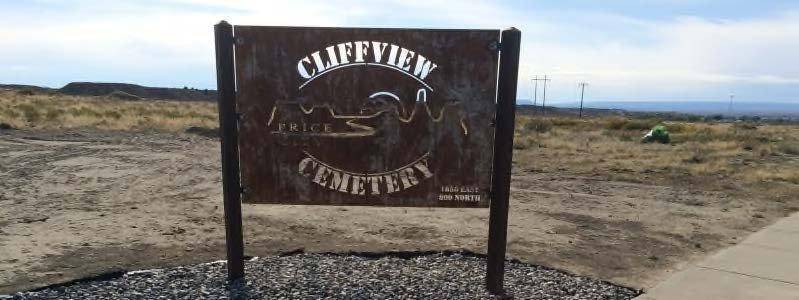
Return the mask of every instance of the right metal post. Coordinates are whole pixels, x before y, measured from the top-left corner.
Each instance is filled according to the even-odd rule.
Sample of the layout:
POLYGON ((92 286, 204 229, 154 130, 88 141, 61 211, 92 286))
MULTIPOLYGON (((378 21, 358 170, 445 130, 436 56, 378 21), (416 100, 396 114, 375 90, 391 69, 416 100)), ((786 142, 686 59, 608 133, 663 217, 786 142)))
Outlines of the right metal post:
POLYGON ((507 230, 509 203, 509 188, 511 177, 513 142, 515 123, 515 117, 520 43, 521 33, 518 29, 512 28, 502 31, 501 36, 500 58, 497 97, 496 124, 495 133, 491 200, 490 205, 489 228, 487 260, 486 287, 490 293, 497 295, 504 295, 504 268, 507 239, 507 230))

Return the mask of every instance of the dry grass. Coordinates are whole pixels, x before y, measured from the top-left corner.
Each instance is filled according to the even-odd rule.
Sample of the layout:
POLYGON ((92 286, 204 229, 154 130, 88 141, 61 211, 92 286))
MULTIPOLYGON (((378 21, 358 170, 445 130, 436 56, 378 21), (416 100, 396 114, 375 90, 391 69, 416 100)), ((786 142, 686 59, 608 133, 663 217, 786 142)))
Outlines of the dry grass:
POLYGON ((58 94, 29 94, 12 91, 0 91, 0 123, 6 123, 16 128, 41 129, 94 128, 108 130, 152 130, 173 132, 182 131, 189 127, 196 126, 211 128, 217 127, 217 115, 215 103, 202 102, 144 101, 125 101, 103 97, 92 97, 70 96, 58 94))
POLYGON ((759 125, 751 123, 722 124, 711 123, 662 122, 652 119, 596 118, 583 120, 561 117, 539 118, 523 116, 518 118, 515 145, 515 160, 517 168, 547 172, 565 172, 606 176, 614 179, 638 182, 649 181, 664 183, 684 182, 701 183, 718 186, 731 182, 746 184, 756 184, 764 182, 777 182, 787 184, 799 184, 799 126, 783 125, 759 125), (644 144, 639 141, 644 133, 656 124, 664 124, 671 134, 672 140, 671 144, 644 144))
MULTIPOLYGON (((774 182, 799 185, 799 126, 783 125, 759 125, 751 123, 708 123, 664 122, 654 119, 632 119, 615 117, 583 119, 564 117, 539 117, 519 116, 517 120, 514 148, 516 169, 599 175, 618 180, 639 181, 648 180, 677 182, 684 181, 715 183, 733 181, 748 184, 774 182), (642 144, 639 138, 656 124, 664 124, 671 134, 671 144, 642 144)), ((103 97, 81 97, 52 94, 21 93, 14 91, 0 91, 0 123, 6 123, 17 128, 42 129, 89 128, 111 130, 150 130, 176 132, 195 126, 209 128, 217 127, 216 104, 207 102, 139 101, 125 101, 103 97)))

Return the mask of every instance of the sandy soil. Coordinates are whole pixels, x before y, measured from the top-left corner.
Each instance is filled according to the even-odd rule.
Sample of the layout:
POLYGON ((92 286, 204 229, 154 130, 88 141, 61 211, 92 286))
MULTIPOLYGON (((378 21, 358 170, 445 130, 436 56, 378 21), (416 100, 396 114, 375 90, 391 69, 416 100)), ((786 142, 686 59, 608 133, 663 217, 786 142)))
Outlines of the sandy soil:
MULTIPOLYGON (((222 215, 218 141, 194 135, 81 131, 70 132, 0 131, 0 294, 28 289, 110 271, 150 268, 224 259, 224 227, 222 215)), ((611 181, 602 174, 587 177, 536 172, 534 166, 514 166, 508 252, 510 257, 638 288, 649 287, 675 270, 737 240, 787 214, 764 203, 748 201, 744 197, 700 190, 691 185, 661 186, 611 181)), ((261 256, 299 249, 318 252, 440 250, 462 249, 485 253, 488 209, 456 209, 243 205, 246 255, 261 256)))

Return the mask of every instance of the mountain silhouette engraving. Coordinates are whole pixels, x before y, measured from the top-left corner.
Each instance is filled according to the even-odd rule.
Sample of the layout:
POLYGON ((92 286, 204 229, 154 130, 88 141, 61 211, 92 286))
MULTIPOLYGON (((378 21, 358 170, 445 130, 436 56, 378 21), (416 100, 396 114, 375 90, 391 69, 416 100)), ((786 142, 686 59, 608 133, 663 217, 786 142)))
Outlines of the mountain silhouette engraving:
POLYGON ((468 127, 460 103, 456 102, 444 104, 437 114, 433 112, 424 97, 415 102, 413 109, 409 112, 400 105, 384 105, 372 106, 373 102, 367 102, 358 114, 338 113, 331 104, 312 105, 308 107, 299 102, 293 101, 277 101, 269 114, 267 125, 272 134, 291 136, 343 138, 355 138, 372 137, 380 132, 381 126, 391 121, 397 122, 400 127, 414 126, 418 123, 427 123, 433 126, 458 126, 463 135, 468 135, 468 127))

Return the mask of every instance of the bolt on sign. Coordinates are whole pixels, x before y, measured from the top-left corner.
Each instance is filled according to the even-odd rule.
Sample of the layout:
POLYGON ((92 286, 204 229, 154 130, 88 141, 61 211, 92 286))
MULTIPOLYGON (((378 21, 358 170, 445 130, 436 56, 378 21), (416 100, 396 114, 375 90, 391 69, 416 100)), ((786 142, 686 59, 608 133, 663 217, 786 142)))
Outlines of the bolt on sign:
POLYGON ((418 30, 396 29, 261 27, 235 26, 236 103, 239 114, 239 144, 243 202, 259 203, 401 206, 488 207, 493 149, 498 46, 500 33, 496 30, 418 30))

